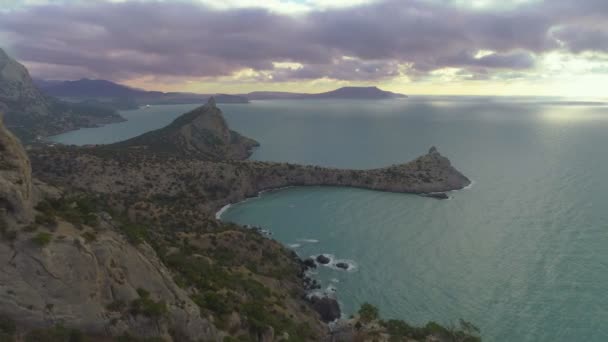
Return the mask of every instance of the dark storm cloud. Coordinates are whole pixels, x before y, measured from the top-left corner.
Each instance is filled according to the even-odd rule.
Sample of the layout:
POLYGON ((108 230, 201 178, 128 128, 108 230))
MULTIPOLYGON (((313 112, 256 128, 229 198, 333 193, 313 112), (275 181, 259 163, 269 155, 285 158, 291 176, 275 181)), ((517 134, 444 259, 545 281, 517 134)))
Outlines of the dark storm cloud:
POLYGON ((374 80, 397 76, 403 69, 415 76, 446 67, 457 67, 470 70, 477 75, 487 75, 495 70, 520 70, 533 67, 535 56, 551 50, 565 48, 575 52, 586 51, 606 51, 606 32, 597 27, 608 18, 608 0, 556 0, 526 4, 507 10, 473 10, 444 3, 418 0, 386 0, 354 7, 313 12, 297 16, 278 14, 262 9, 213 10, 202 5, 184 2, 134 2, 117 3, 99 2, 76 5, 26 7, 20 11, 0 12, 0 31, 19 58, 34 65, 39 76, 60 78, 64 75, 79 72, 86 76, 109 78, 117 80, 148 75, 175 77, 211 77, 228 75, 246 68, 269 72, 275 80, 330 78, 342 80, 374 80), (304 66, 298 69, 275 69, 273 62, 297 62, 304 66), (478 50, 491 50, 496 53, 475 58, 478 50))

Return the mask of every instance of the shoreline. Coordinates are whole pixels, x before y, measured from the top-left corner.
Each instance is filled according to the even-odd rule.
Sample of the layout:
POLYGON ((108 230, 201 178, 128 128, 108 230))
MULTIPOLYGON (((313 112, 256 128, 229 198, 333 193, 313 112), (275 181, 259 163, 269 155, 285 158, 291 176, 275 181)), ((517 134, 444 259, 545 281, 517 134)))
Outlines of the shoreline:
MULTIPOLYGON (((339 300, 338 291, 331 283, 325 288, 320 286, 319 280, 315 275, 314 268, 319 267, 326 267, 335 270, 340 270, 336 266, 336 262, 348 262, 349 268, 342 271, 353 272, 358 270, 358 265, 355 260, 345 259, 337 259, 334 255, 328 254, 322 254, 329 256, 331 261, 328 265, 317 264, 313 269, 304 264, 306 259, 314 259, 314 255, 307 258, 298 254, 288 243, 278 242, 284 247, 292 251, 302 265, 305 265, 304 277, 302 280, 306 290, 306 298, 310 301, 313 297, 322 298, 327 298, 336 302, 340 311, 340 317, 333 321, 325 323, 331 332, 341 322, 346 320, 348 316, 343 310, 343 305, 339 300)), ((229 203, 221 207, 215 214, 216 219, 223 222, 222 217, 232 206, 246 202, 255 199, 260 199, 266 193, 275 192, 298 187, 310 187, 308 186, 287 186, 263 190, 259 191, 256 195, 235 203, 229 203)), ((469 184, 459 189, 450 190, 443 193, 453 193, 470 189, 477 183, 473 180, 469 180, 469 184)), ((424 198, 420 193, 402 193, 400 194, 416 195, 424 198)), ((366 189, 362 188, 369 191, 390 192, 380 190, 366 189)), ((339 188, 359 188, 357 187, 339 186, 339 188)), ((320 185, 317 187, 337 187, 335 186, 328 186, 320 185)), ((246 225, 238 224, 239 226, 246 227, 246 225)), ((267 236, 265 238, 272 238, 267 236)))
MULTIPOLYGON (((216 211, 215 216, 216 220, 221 220, 222 215, 232 207, 232 206, 240 204, 256 198, 261 198, 264 194, 286 190, 292 188, 320 187, 327 188, 343 188, 358 189, 376 192, 385 192, 409 195, 415 195, 421 197, 428 197, 423 195, 428 193, 402 192, 395 192, 384 190, 378 190, 362 187, 339 185, 291 185, 280 187, 267 189, 258 191, 255 196, 247 197, 240 201, 232 203, 228 203, 222 206, 216 211)), ((440 193, 453 193, 461 191, 469 190, 477 183, 473 180, 469 180, 469 184, 459 189, 450 190, 441 192, 432 192, 427 194, 440 193)))

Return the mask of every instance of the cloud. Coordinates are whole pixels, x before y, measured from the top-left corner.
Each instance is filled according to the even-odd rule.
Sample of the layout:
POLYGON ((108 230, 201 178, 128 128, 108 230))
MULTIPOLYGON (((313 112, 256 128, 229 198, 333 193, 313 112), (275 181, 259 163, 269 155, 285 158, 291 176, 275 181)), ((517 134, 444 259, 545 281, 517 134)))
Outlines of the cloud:
POLYGON ((349 6, 339 6, 336 0, 310 0, 278 4, 305 8, 296 15, 287 14, 288 10, 252 7, 253 1, 233 0, 229 3, 210 0, 193 1, 104 1, 28 6, 0 13, 0 34, 19 59, 31 66, 36 76, 49 78, 94 77, 122 80, 145 77, 203 79, 231 76, 250 69, 266 82, 326 78, 349 81, 360 80, 376 80, 404 76, 415 77, 446 68, 459 68, 476 79, 490 77, 493 72, 516 71, 534 68, 536 59, 542 54, 564 48, 574 52, 587 51, 606 51, 607 34, 600 26, 608 17, 608 2, 603 0, 573 0, 529 1, 503 10, 489 5, 474 9, 454 0, 359 0, 349 6), (276 63, 299 63, 297 68, 279 68, 276 63), (480 51, 492 51, 482 56, 478 55, 480 51))

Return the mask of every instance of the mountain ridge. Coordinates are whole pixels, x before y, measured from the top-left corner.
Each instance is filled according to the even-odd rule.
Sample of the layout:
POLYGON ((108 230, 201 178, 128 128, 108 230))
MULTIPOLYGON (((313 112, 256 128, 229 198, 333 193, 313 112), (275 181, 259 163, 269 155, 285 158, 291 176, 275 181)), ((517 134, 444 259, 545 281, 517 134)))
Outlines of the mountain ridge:
POLYGON ((102 124, 125 120, 119 115, 115 111, 83 104, 76 104, 59 101, 42 93, 34 83, 26 67, 9 56, 0 48, 0 112, 4 114, 4 121, 7 127, 20 138, 25 141, 32 141, 40 137, 48 136, 83 127, 90 127, 102 124))
POLYGON ((150 150, 159 153, 166 153, 175 155, 214 160, 231 159, 245 159, 251 155, 252 148, 257 147, 259 143, 234 131, 230 130, 221 112, 217 106, 213 96, 206 104, 180 116, 167 126, 115 144, 109 145, 108 148, 134 148, 150 150))

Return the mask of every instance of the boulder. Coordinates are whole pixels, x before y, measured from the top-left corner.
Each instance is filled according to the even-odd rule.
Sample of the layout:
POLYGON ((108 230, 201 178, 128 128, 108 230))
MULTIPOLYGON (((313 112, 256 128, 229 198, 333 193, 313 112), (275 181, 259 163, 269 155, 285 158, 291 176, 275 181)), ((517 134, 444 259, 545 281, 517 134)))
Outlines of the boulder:
POLYGON ((314 259, 310 258, 303 260, 303 265, 307 268, 313 268, 313 269, 317 267, 316 263, 315 263, 314 259))
POLYGON ((336 267, 342 269, 347 270, 351 267, 347 264, 348 263, 340 262, 336 264, 336 267))
POLYGON ((335 299, 327 297, 311 296, 310 301, 314 310, 318 312, 322 321, 325 322, 331 322, 341 317, 341 312, 338 301, 335 299))
POLYGON ((317 262, 323 265, 328 265, 331 260, 327 256, 320 254, 322 255, 317 256, 316 259, 317 262))

